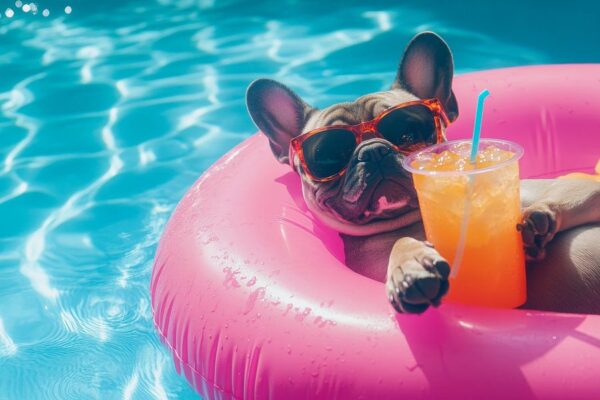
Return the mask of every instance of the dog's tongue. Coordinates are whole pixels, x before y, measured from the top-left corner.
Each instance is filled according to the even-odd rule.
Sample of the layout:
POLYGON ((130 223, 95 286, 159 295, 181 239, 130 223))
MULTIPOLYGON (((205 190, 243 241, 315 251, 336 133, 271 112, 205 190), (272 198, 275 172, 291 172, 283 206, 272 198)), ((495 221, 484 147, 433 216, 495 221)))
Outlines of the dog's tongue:
POLYGON ((410 195, 396 185, 391 187, 385 184, 381 184, 372 194, 371 201, 368 207, 365 211, 365 216, 385 216, 391 212, 397 212, 408 206, 410 202, 410 195))

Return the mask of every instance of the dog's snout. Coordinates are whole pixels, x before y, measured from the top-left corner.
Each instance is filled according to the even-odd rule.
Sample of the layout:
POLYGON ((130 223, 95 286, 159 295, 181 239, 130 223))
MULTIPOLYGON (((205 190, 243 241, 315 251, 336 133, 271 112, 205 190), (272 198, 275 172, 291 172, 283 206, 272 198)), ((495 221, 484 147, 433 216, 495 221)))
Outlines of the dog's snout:
POLYGON ((373 141, 363 142, 363 144, 357 149, 358 153, 357 155, 358 161, 365 162, 378 162, 382 160, 393 151, 392 147, 388 144, 382 141, 374 140, 373 141))

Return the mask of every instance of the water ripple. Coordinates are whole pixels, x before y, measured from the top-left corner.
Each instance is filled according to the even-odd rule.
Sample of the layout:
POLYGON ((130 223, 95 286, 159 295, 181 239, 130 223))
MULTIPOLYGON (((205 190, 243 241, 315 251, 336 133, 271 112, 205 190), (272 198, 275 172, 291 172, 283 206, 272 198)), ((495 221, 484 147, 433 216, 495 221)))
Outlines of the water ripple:
POLYGON ((5 330, 3 321, 0 316, 0 357, 4 357, 16 355, 18 348, 15 344, 12 339, 5 330))
POLYGON ((17 84, 9 94, 8 100, 2 106, 2 111, 5 116, 14 120, 14 126, 21 127, 27 131, 27 135, 22 141, 15 145, 4 161, 3 173, 10 173, 15 159, 33 139, 37 130, 37 125, 36 121, 18 112, 19 109, 33 101, 34 95, 27 88, 28 85, 45 77, 45 74, 41 73, 23 80, 17 84))

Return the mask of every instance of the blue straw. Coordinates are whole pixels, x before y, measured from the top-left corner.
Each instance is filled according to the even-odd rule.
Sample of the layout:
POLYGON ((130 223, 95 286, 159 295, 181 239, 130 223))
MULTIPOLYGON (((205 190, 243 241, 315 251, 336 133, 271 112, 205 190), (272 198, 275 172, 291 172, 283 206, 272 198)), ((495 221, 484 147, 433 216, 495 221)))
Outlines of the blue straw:
MULTIPOLYGON (((450 276, 452 278, 456 277, 463 258, 466 242, 469 218, 471 209, 471 198, 473 194, 473 183, 474 177, 468 174, 467 191, 463 215, 461 223, 460 234, 457 245, 457 250, 452 265, 450 276)), ((478 151, 481 129, 481 125, 485 98, 491 93, 485 88, 479 95, 477 105, 476 114, 473 131, 472 145, 470 157, 470 161, 473 165, 476 161, 476 156, 478 151)))
POLYGON ((475 163, 478 150, 481 130, 481 126, 485 99, 490 94, 488 90, 484 89, 479 95, 478 98, 472 139, 472 145, 470 157, 470 162, 475 163))

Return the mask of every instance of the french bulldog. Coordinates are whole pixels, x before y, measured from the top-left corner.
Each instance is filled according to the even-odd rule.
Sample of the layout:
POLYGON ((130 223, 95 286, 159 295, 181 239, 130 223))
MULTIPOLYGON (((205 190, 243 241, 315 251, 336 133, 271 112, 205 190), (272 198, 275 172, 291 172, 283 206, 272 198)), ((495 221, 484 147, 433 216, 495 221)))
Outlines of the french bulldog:
MULTIPOLYGON (((286 86, 273 80, 261 79, 254 81, 247 90, 247 107, 254 123, 268 137, 271 150, 278 161, 292 166, 301 178, 303 196, 309 210, 326 225, 339 231, 344 241, 346 264, 356 272, 385 283, 388 299, 398 312, 421 313, 431 306, 438 306, 449 288, 449 264, 425 238, 416 194, 411 177, 402 167, 403 154, 385 139, 376 135, 364 137, 354 150, 343 174, 328 181, 318 181, 306 171, 297 154, 289 151, 292 139, 320 127, 336 125, 357 125, 373 119, 389 108, 410 101, 435 98, 441 102, 449 122, 454 121, 459 115, 457 100, 452 90, 453 58, 448 45, 435 33, 425 32, 415 36, 407 46, 402 56, 395 79, 389 90, 363 96, 352 102, 336 104, 321 110, 310 106, 286 86)), ((600 313, 600 183, 581 180, 523 180, 521 186, 523 221, 515 228, 521 231, 527 257, 528 299, 525 308, 569 312, 600 313)))

